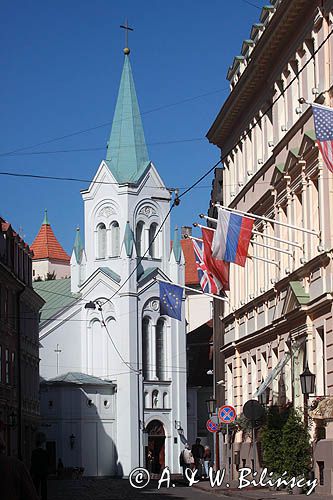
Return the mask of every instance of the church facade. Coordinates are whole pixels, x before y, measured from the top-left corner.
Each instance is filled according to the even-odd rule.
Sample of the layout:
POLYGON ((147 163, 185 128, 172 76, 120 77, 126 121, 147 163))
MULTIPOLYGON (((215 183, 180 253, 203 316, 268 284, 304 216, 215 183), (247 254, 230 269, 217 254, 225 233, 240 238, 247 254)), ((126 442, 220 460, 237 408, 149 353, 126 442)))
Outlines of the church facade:
POLYGON ((42 378, 42 427, 55 462, 61 458, 65 466, 84 467, 86 475, 115 475, 128 476, 136 466, 145 466, 156 474, 166 465, 173 472, 179 472, 179 455, 186 437, 186 352, 184 306, 181 322, 159 314, 159 279, 184 284, 184 257, 176 230, 171 251, 169 213, 171 196, 148 155, 129 58, 129 50, 125 49, 125 59, 106 158, 101 163, 89 188, 83 191, 85 230, 85 245, 78 229, 71 259, 71 278, 36 283, 35 288, 46 301, 41 317, 40 334, 40 370, 42 378))

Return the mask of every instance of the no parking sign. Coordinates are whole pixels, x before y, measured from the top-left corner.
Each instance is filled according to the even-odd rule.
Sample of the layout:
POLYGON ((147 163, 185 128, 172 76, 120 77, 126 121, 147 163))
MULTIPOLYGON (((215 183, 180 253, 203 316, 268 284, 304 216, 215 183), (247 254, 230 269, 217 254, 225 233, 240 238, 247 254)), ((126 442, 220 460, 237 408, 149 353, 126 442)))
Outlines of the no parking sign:
POLYGON ((230 424, 235 421, 236 417, 236 412, 234 408, 230 405, 225 405, 221 407, 220 407, 218 411, 218 416, 221 421, 226 424, 230 424))
POLYGON ((210 419, 206 421, 206 427, 208 431, 214 433, 218 431, 219 429, 219 424, 218 424, 214 422, 210 419))

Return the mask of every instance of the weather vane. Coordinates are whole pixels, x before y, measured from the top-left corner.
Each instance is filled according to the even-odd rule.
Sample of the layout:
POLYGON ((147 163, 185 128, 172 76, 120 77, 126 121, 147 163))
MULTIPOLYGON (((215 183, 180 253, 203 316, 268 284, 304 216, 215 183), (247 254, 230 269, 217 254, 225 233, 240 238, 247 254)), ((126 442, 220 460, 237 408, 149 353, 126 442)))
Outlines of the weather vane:
POLYGON ((126 18, 126 21, 124 25, 121 25, 119 26, 125 30, 125 43, 124 54, 127 55, 130 53, 130 50, 128 46, 128 31, 134 31, 133 28, 129 27, 128 25, 128 21, 126 18))

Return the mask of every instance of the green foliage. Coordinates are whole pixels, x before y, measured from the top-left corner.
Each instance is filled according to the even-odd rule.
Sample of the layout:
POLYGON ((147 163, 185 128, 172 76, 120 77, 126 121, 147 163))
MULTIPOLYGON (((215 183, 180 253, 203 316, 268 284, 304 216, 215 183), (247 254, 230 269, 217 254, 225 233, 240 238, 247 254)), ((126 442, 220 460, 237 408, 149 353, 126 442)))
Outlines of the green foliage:
POLYGON ((310 445, 310 436, 302 421, 299 413, 295 410, 291 410, 289 413, 288 419, 283 428, 281 445, 282 449, 283 461, 284 469, 289 477, 298 476, 304 476, 309 469, 310 463, 310 456, 311 452, 310 445))
POLYGON ((309 470, 310 461, 310 436, 302 421, 300 414, 292 408, 285 408, 283 412, 276 407, 271 407, 268 412, 266 424, 262 432, 263 458, 264 465, 268 470, 281 475, 286 471, 288 477, 303 475, 309 470))
POLYGON ((46 274, 45 281, 51 280, 55 280, 56 279, 56 275, 55 271, 51 272, 53 273, 49 272, 46 274))

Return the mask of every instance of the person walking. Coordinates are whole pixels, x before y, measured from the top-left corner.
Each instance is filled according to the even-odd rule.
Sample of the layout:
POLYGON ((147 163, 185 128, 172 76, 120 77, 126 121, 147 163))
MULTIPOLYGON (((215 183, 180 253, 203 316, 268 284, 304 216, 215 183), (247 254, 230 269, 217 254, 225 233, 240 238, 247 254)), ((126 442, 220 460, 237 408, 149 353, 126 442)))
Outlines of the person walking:
POLYGON ((201 439, 197 437, 195 444, 192 445, 192 453, 194 458, 195 464, 195 466, 198 471, 198 478, 201 478, 203 474, 203 466, 204 448, 201 444, 201 439))
POLYGON ((41 496, 41 500, 47 500, 47 487, 48 465, 48 453, 44 447, 46 439, 44 433, 38 433, 36 439, 36 449, 32 451, 31 460, 31 474, 35 487, 37 491, 41 496))
POLYGON ((186 469, 194 470, 195 464, 194 458, 191 451, 191 447, 187 444, 186 444, 184 449, 181 453, 180 458, 180 465, 182 466, 183 470, 183 477, 187 482, 188 480, 186 476, 186 469))
POLYGON ((206 478, 210 477, 209 476, 209 469, 211 462, 211 451, 209 446, 207 444, 204 448, 204 454, 203 458, 204 462, 204 467, 206 478))
POLYGON ((27 467, 21 461, 14 457, 9 457, 5 455, 6 447, 5 442, 0 435, 0 496, 1 500, 38 500, 37 493, 27 467))

